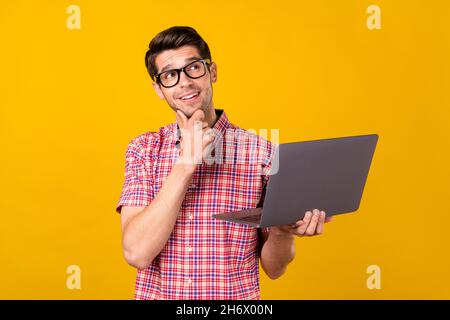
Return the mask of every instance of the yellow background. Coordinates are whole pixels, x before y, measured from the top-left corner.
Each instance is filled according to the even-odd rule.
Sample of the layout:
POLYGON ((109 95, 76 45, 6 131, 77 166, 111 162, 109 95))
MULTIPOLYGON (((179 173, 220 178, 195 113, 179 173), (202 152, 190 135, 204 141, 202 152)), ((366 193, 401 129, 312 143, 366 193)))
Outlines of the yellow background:
POLYGON ((144 55, 149 41, 158 32, 173 25, 190 25, 197 29, 209 44, 218 67, 218 82, 215 86, 215 106, 225 109, 231 121, 247 129, 280 128, 280 141, 284 142, 373 133, 378 133, 380 138, 358 213, 337 217, 326 227, 324 236, 297 239, 297 257, 283 277, 275 281, 261 275, 261 291, 263 299, 338 299, 450 298, 449 118, 450 36, 448 21, 450 6, 446 1, 208 1, 42 1, 3 1, 0 5, 0 148, 1 210, 0 235, 0 299, 132 299, 136 272, 122 258, 119 215, 113 212, 122 188, 125 148, 132 138, 146 131, 154 130, 175 120, 168 106, 156 96, 144 66, 144 55), (381 7, 381 30, 368 30, 366 7, 375 3, 381 7), (72 3, 81 7, 81 30, 68 30, 66 9, 72 3), (81 290, 68 290, 66 269, 70 264, 81 267, 81 290), (381 290, 369 290, 366 286, 368 265, 378 265, 381 269, 381 290))

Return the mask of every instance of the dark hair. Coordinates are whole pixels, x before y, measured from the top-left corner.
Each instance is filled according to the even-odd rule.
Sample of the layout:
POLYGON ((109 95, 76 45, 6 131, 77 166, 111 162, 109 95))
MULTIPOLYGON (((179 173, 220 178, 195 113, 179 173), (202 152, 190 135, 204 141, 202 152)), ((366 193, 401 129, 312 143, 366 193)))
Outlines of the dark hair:
POLYGON ((146 52, 145 59, 146 68, 149 73, 151 78, 154 80, 157 70, 155 62, 157 54, 165 50, 176 49, 186 45, 190 45, 197 48, 202 59, 211 59, 211 56, 209 48, 207 44, 194 28, 186 26, 174 26, 159 33, 150 42, 148 51, 146 52))

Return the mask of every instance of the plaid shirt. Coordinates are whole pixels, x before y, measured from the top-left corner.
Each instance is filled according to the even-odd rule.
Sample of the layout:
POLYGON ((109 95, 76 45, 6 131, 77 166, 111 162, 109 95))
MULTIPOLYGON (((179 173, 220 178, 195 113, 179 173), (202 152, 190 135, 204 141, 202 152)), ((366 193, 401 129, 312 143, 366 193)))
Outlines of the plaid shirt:
MULTIPOLYGON (((165 246, 147 269, 138 270, 134 298, 138 300, 149 299, 259 299, 259 240, 257 228, 211 218, 213 214, 231 212, 259 206, 264 198, 274 147, 272 143, 259 136, 244 130, 229 122, 225 112, 216 109, 218 119, 213 127, 216 134, 212 156, 219 160, 212 163, 204 162, 197 167, 180 209, 175 226, 165 246)), ((131 141, 126 152, 125 179, 121 196, 116 211, 120 213, 121 206, 147 206, 154 199, 171 170, 179 154, 179 126, 174 122, 154 132, 144 133, 131 141)), ((261 232, 268 232, 269 228, 263 228, 261 232)))

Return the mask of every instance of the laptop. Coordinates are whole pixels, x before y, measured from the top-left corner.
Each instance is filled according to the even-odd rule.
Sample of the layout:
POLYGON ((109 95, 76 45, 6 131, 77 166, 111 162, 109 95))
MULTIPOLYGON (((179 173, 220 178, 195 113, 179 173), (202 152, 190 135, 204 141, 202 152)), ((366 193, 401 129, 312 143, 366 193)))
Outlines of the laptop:
POLYGON ((213 215, 214 218, 257 227, 266 227, 291 224, 303 218, 305 213, 314 209, 324 210, 328 216, 353 212, 358 210, 368 175, 378 138, 377 134, 363 135, 279 144, 276 149, 272 162, 271 170, 264 201, 262 207, 250 208, 241 211, 217 214, 213 215))

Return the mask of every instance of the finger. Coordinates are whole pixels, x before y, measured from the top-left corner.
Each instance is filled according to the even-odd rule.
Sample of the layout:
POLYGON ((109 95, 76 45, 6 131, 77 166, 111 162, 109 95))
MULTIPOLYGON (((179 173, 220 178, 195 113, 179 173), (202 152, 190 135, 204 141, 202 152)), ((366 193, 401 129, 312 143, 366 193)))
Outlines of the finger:
POLYGON ((214 147, 213 140, 214 142, 215 136, 214 132, 210 127, 203 129, 202 136, 202 143, 203 151, 202 153, 203 159, 208 158, 208 159, 212 156, 211 154, 214 147))
POLYGON ((305 233, 307 236, 311 236, 315 234, 316 228, 319 220, 320 212, 319 210, 315 209, 313 210, 313 214, 310 222, 307 228, 305 233))
POLYGON ((298 220, 298 221, 290 226, 293 228, 297 228, 305 223, 304 222, 303 220, 298 220))
POLYGON ((295 235, 300 237, 304 236, 304 232, 302 233, 301 233, 298 231, 301 226, 305 224, 307 224, 302 220, 300 220, 290 226, 289 232, 295 235))
POLYGON ((203 129, 203 139, 204 143, 208 144, 215 140, 215 131, 208 127, 203 129))
POLYGON ((316 233, 318 234, 322 234, 323 232, 323 231, 325 220, 326 215, 324 211, 320 211, 320 214, 318 224, 316 228, 316 233))
POLYGON ((184 128, 187 122, 188 121, 186 116, 182 111, 178 110, 177 110, 176 114, 176 118, 178 125, 180 128, 184 128))
POLYGON ((204 118, 204 114, 203 110, 199 109, 195 111, 189 120, 192 124, 198 121, 203 122, 204 118))
MULTIPOLYGON (((203 121, 196 120, 193 122, 194 132, 199 132, 203 130, 203 121)), ((191 121, 190 119, 189 121, 191 121)))
POLYGON ((294 231, 295 233, 295 231, 298 227, 302 225, 302 221, 301 220, 297 221, 297 222, 286 225, 287 228, 289 228, 289 230, 294 231))
POLYGON ((309 211, 308 210, 305 214, 305 215, 302 220, 303 221, 301 226, 297 228, 297 230, 296 232, 300 235, 304 235, 311 219, 312 213, 309 211))

